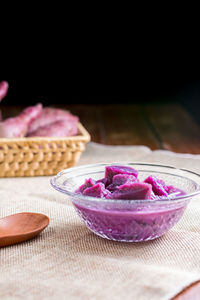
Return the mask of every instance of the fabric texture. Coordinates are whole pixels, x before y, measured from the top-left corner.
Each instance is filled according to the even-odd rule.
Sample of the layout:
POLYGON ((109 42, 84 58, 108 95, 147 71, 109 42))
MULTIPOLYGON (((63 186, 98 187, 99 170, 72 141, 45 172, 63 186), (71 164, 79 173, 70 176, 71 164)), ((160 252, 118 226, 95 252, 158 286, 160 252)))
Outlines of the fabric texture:
MULTIPOLYGON (((174 296, 184 288, 200 278, 200 197, 193 198, 184 215, 177 225, 162 237, 156 240, 142 243, 122 243, 110 241, 97 236, 87 229, 77 215, 69 199, 64 195, 54 190, 49 183, 50 177, 33 177, 31 178, 6 178, 0 179, 0 217, 20 212, 37 212, 47 214, 50 219, 50 225, 36 238, 24 243, 0 249, 0 299, 98 299, 114 299, 160 300, 169 299, 174 296)), ((143 146, 107 146, 89 143, 78 165, 101 162, 115 162, 122 161, 162 163, 195 171, 200 173, 200 155, 178 154, 167 151, 152 151, 148 148, 143 146)))

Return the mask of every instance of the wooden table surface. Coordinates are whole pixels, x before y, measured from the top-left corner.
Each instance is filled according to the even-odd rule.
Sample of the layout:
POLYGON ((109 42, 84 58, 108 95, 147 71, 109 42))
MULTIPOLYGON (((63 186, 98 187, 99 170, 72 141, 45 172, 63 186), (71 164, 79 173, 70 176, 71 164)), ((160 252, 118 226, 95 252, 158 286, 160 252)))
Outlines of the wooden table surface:
MULTIPOLYGON (((182 153, 200 154, 200 126, 193 120, 192 116, 187 113, 182 106, 175 104, 164 104, 162 105, 106 105, 102 106, 92 105, 70 105, 58 106, 60 107, 68 109, 73 113, 79 116, 82 123, 88 130, 91 135, 92 141, 104 144, 113 145, 144 145, 149 147, 153 150, 158 149, 164 149, 182 153)), ((8 107, 1 105, 2 114, 4 118, 16 115, 20 112, 23 107, 16 106, 8 107)))
MULTIPOLYGON (((145 145, 153 150, 158 149, 163 149, 181 153, 200 154, 200 127, 184 109, 183 107, 177 104, 159 104, 155 105, 71 105, 59 106, 68 109, 73 113, 79 116, 82 123, 87 129, 91 135, 92 141, 109 145, 145 145)), ((200 300, 200 282, 197 282, 180 293, 172 300, 200 300)), ((8 107, 1 105, 1 108, 4 118, 17 114, 23 108, 18 106, 8 107)))

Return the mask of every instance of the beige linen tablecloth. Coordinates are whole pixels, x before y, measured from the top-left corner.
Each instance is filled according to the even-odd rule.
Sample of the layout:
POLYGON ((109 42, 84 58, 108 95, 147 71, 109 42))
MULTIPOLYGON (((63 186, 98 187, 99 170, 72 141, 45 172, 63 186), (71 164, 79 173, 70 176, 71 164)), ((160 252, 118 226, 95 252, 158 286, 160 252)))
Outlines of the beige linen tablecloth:
MULTIPOLYGON (((200 197, 193 199, 180 222, 164 236, 156 240, 144 243, 122 243, 109 241, 96 236, 83 225, 67 197, 52 189, 49 183, 49 177, 37 177, 33 178, 16 178, 0 179, 0 217, 15 213, 28 211, 44 213, 50 217, 50 226, 37 238, 28 242, 5 248, 0 248, 0 299, 105 299, 120 299, 153 300, 169 299, 193 282, 200 279, 200 197)), ((80 160, 80 164, 103 162, 125 161, 156 162, 190 169, 200 173, 200 155, 190 155, 176 154, 165 151, 151 151, 148 147, 138 146, 106 146, 90 143, 80 160)))

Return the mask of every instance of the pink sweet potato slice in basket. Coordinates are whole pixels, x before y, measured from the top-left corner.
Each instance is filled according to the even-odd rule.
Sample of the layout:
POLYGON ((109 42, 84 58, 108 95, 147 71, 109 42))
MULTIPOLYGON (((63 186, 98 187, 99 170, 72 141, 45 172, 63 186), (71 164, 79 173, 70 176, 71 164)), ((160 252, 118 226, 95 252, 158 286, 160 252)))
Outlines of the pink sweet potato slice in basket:
POLYGON ((0 137, 3 138, 10 138, 23 137, 27 134, 28 128, 28 127, 32 121, 38 117, 41 113, 42 109, 42 105, 40 104, 36 104, 38 105, 28 107, 24 110, 18 116, 11 118, 9 118, 4 121, 0 122, 0 137))
MULTIPOLYGON (((68 111, 49 107, 45 107, 42 111, 41 115, 35 120, 30 124, 28 131, 28 135, 33 136, 33 132, 35 136, 35 134, 39 129, 47 126, 53 123, 55 123, 59 121, 65 121, 70 123, 68 124, 77 124, 78 122, 78 117, 73 115, 68 111)), ((64 124, 62 123, 57 123, 60 124, 64 124)))

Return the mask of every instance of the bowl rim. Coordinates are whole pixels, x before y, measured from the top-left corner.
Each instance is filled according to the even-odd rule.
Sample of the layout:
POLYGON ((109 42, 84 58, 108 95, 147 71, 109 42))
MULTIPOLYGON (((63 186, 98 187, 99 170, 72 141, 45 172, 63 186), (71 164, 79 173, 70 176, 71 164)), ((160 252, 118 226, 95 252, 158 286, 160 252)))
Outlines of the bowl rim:
POLYGON ((93 197, 75 193, 76 192, 71 192, 65 188, 64 184, 59 184, 55 181, 65 174, 69 174, 77 170, 101 166, 132 165, 144 166, 153 167, 161 167, 179 171, 187 173, 191 175, 194 175, 200 178, 200 174, 193 171, 182 168, 177 168, 173 166, 168 165, 151 163, 139 162, 131 162, 128 161, 124 162, 100 163, 83 165, 62 170, 56 175, 51 178, 50 181, 51 184, 54 189, 76 199, 85 200, 93 202, 114 203, 125 203, 134 204, 138 203, 143 204, 141 203, 158 204, 165 204, 181 202, 197 195, 200 194, 200 184, 196 182, 192 179, 187 177, 171 173, 167 173, 158 171, 158 173, 172 174, 171 175, 184 178, 191 181, 197 187, 196 191, 188 194, 170 198, 168 197, 164 197, 155 200, 149 199, 132 200, 124 199, 110 199, 93 197))

